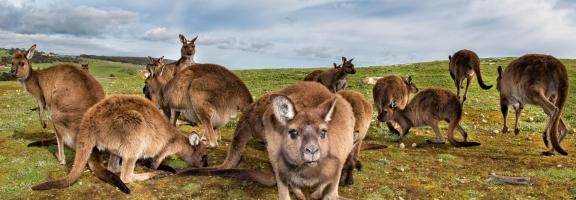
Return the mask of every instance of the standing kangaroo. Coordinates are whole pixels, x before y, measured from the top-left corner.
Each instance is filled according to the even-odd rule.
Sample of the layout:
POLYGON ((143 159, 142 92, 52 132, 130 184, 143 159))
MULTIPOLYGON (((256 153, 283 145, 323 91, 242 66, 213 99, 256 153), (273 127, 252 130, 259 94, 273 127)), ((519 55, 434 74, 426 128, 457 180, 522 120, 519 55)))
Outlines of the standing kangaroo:
POLYGON ((356 169, 360 170, 362 166, 359 158, 360 151, 362 147, 363 141, 368 131, 371 122, 373 110, 371 103, 367 101, 361 93, 350 90, 340 90, 337 94, 341 95, 344 99, 348 101, 352 107, 353 115, 354 113, 355 122, 353 136, 354 134, 354 144, 353 149, 350 153, 343 168, 342 174, 342 178, 340 180, 341 185, 353 185, 353 171, 356 167, 356 169))
POLYGON ((544 112, 549 116, 549 120, 543 134, 544 144, 548 147, 548 139, 550 139, 552 146, 549 150, 543 153, 543 155, 552 155, 555 150, 564 156, 568 153, 559 145, 568 131, 565 124, 561 118, 561 114, 568 95, 569 87, 569 83, 566 68, 559 60, 549 55, 533 54, 529 54, 513 60, 503 72, 501 66, 498 67, 497 89, 500 91, 500 104, 503 117, 503 132, 507 132, 507 114, 509 105, 512 105, 516 112, 515 134, 519 134, 519 118, 524 105, 529 104, 537 105, 543 108, 544 112), (557 132, 558 126, 560 126, 560 139, 558 139, 557 132))
MULTIPOLYGON (((174 77, 177 72, 185 68, 190 65, 195 64, 194 57, 196 51, 195 50, 196 45, 195 43, 198 37, 198 36, 194 37, 192 40, 188 41, 184 35, 180 34, 179 37, 181 44, 182 42, 181 52, 181 56, 179 60, 175 62, 163 65, 161 69, 159 68, 153 68, 159 65, 147 65, 147 69, 150 74, 157 72, 156 75, 161 76, 159 83, 163 85, 167 83, 167 82, 174 77)), ((147 98, 151 100, 151 93, 157 92, 159 91, 149 91, 148 86, 146 81, 143 90, 143 92, 147 98)), ((151 64, 154 60, 149 57, 151 64)))
MULTIPOLYGON (((290 189, 298 199, 308 199, 301 189, 311 189, 312 193, 308 197, 312 199, 339 199, 338 188, 342 168, 353 147, 354 117, 350 104, 340 96, 330 92, 327 88, 320 84, 312 82, 302 82, 290 86, 274 94, 264 96, 265 100, 259 100, 253 104, 251 110, 262 114, 257 116, 263 123, 262 129, 254 130, 263 132, 267 146, 267 150, 274 174, 246 169, 193 169, 181 172, 180 175, 207 175, 228 176, 255 181, 270 186, 277 185, 280 200, 290 199, 289 193, 290 189)), ((249 115, 248 110, 244 115, 249 115)))
POLYGON ((81 69, 86 72, 89 73, 89 64, 85 63, 87 64, 81 64, 81 69))
MULTIPOLYGON (((174 125, 176 121, 175 111, 183 111, 187 119, 194 123, 203 125, 203 130, 200 135, 207 137, 210 147, 214 147, 218 146, 218 129, 223 126, 240 111, 244 110, 253 100, 251 95, 248 89, 242 81, 234 74, 222 66, 213 64, 194 64, 182 70, 178 73, 164 85, 161 84, 163 77, 157 75, 158 71, 153 72, 147 80, 147 84, 150 91, 154 91, 151 96, 153 101, 164 110, 168 110, 172 111, 169 117, 174 125)), ((155 69, 159 69, 163 68, 162 59, 154 60, 155 69)))
POLYGON ((77 66, 66 64, 58 64, 42 70, 33 70, 29 60, 32 58, 36 45, 32 45, 29 50, 25 52, 21 52, 16 48, 12 62, 11 74, 17 78, 28 92, 36 99, 41 125, 46 128, 46 123, 43 117, 45 108, 50 111, 57 142, 57 158, 60 164, 66 164, 64 149, 65 143, 69 148, 74 148, 75 139, 82 116, 85 111, 100 100, 104 98, 105 94, 100 84, 90 75, 77 68, 77 66))
MULTIPOLYGON (((373 99, 378 115, 386 115, 387 112, 392 112, 394 108, 392 107, 392 103, 395 102, 395 106, 402 111, 408 102, 410 93, 414 93, 418 92, 418 89, 412 80, 412 78, 410 75, 407 79, 394 76, 388 76, 378 79, 373 88, 373 99)), ((397 135, 401 134, 394 127, 391 121, 386 121, 389 131, 397 135)), ((377 120, 376 124, 379 129, 381 126, 381 122, 377 120)))
POLYGON ((348 60, 344 57, 342 57, 342 64, 338 65, 334 62, 334 68, 326 71, 320 70, 316 70, 306 75, 304 81, 315 81, 320 83, 326 86, 330 91, 335 92, 343 89, 347 87, 347 82, 346 78, 348 74, 355 74, 356 71, 352 62, 355 58, 348 60))
POLYGON ((489 86, 484 84, 480 71, 480 59, 475 52, 468 50, 464 49, 457 52, 452 56, 449 55, 449 69, 451 77, 454 81, 457 88, 457 97, 460 98, 460 91, 461 87, 463 87, 462 83, 465 78, 467 81, 466 86, 464 94, 462 98, 462 105, 465 102, 468 90, 469 85, 473 76, 475 73, 479 84, 482 89, 486 90, 491 89, 492 85, 489 86))
POLYGON ((447 133, 449 142, 456 147, 473 146, 477 146, 481 143, 473 142, 467 142, 467 134, 463 128, 459 125, 462 115, 462 106, 456 95, 445 89, 433 88, 424 90, 415 95, 413 99, 406 105, 404 109, 400 109, 395 101, 391 102, 392 112, 382 113, 378 116, 378 120, 382 122, 392 120, 396 121, 401 126, 402 130, 399 141, 402 142, 404 137, 412 127, 417 127, 426 125, 432 127, 436 135, 436 138, 427 140, 428 143, 440 144, 444 144, 445 140, 440 131, 438 124, 441 121, 445 121, 449 123, 447 133), (454 139, 453 132, 457 128, 464 138, 464 142, 459 142, 454 139))
POLYGON ((207 150, 197 134, 193 133, 189 136, 183 134, 165 120, 161 112, 150 101, 138 96, 119 95, 106 98, 89 109, 83 117, 77 137, 75 158, 73 166, 69 175, 62 179, 43 183, 33 187, 33 190, 46 190, 54 188, 64 188, 71 185, 80 178, 81 174, 89 160, 96 159, 97 155, 92 152, 94 148, 110 151, 111 156, 116 156, 122 159, 122 167, 112 171, 120 171, 120 178, 125 183, 136 181, 144 181, 159 174, 155 172, 134 174, 134 168, 137 160, 141 158, 152 158, 152 168, 157 169, 165 157, 176 153, 192 167, 202 167, 207 166, 207 150))

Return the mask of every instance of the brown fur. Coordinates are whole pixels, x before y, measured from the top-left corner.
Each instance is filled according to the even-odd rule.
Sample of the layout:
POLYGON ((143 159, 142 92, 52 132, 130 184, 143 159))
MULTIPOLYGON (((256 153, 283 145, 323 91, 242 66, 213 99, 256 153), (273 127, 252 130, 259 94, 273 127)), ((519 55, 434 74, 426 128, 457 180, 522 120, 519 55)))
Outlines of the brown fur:
POLYGON ((65 164, 64 145, 74 149, 74 140, 77 133, 81 118, 85 111, 100 100, 104 98, 105 94, 100 84, 90 75, 82 71, 73 65, 65 64, 55 65, 45 69, 39 70, 33 70, 29 60, 32 56, 35 49, 35 44, 26 52, 15 51, 13 59, 11 72, 21 83, 24 87, 36 100, 38 107, 38 112, 42 126, 47 127, 44 118, 44 109, 49 109, 57 140, 58 148, 57 158, 61 164, 65 164))
MULTIPOLYGON (((253 101, 250 92, 243 82, 234 74, 222 66, 213 64, 194 64, 182 70, 164 85, 160 83, 164 81, 163 77, 154 75, 150 76, 147 80, 148 87, 151 92, 152 101, 164 109, 166 114, 166 110, 177 111, 183 111, 187 119, 194 123, 203 125, 202 135, 207 137, 210 146, 214 147, 218 145, 217 138, 219 135, 217 129, 223 126, 232 118, 236 115, 238 110, 242 111, 253 101)), ((177 118, 174 111, 170 116, 174 125, 177 118)), ((153 64, 161 65, 161 60, 156 60, 153 64)))
MULTIPOLYGON (((412 77, 408 77, 408 79, 402 78, 395 76, 389 76, 378 79, 373 88, 373 99, 379 118, 381 118, 386 115, 386 113, 393 111, 392 102, 397 102, 394 105, 400 109, 404 109, 409 99, 409 94, 418 92, 418 88, 416 86, 412 81, 412 77)), ((389 130, 393 133, 398 135, 400 134, 394 127, 391 121, 386 121, 389 130)), ((381 127, 381 121, 376 122, 377 127, 381 127)))
POLYGON ((476 74, 477 79, 479 84, 482 89, 487 90, 491 88, 492 86, 485 85, 482 79, 480 71, 480 59, 475 52, 468 50, 464 49, 457 52, 452 56, 449 56, 449 70, 451 77, 454 81, 457 88, 457 95, 460 99, 460 91, 461 87, 463 87, 462 83, 465 78, 467 81, 466 86, 464 94, 462 98, 462 105, 466 99, 467 94, 469 85, 473 75, 476 74))
MULTIPOLYGON (((153 158, 152 168, 156 169, 165 157, 176 153, 191 166, 200 167, 207 165, 206 146, 200 142, 199 136, 194 133, 188 137, 183 134, 165 120, 161 112, 150 101, 138 96, 117 95, 106 98, 88 110, 82 120, 77 138, 75 159, 70 174, 62 179, 43 183, 33 187, 34 190, 43 190, 68 187, 78 179, 87 163, 93 156, 91 151, 95 148, 109 151, 112 157, 122 158, 122 166, 120 172, 121 180, 126 183, 146 180, 158 174, 152 173, 133 174, 134 166, 139 158, 153 158)), ((110 163, 113 165, 118 163, 110 163)))
POLYGON ((363 141, 368 131, 371 122, 373 109, 371 103, 367 101, 361 93, 350 90, 342 90, 337 93, 340 95, 346 100, 350 103, 355 118, 354 133, 354 145, 353 149, 347 159, 342 172, 342 176, 340 180, 341 185, 353 185, 353 169, 361 169, 360 154, 360 150, 362 150, 363 141))
POLYGON ((428 140, 429 143, 436 143, 441 144, 445 143, 444 137, 442 135, 438 126, 439 121, 447 121, 449 124, 447 132, 449 142, 456 147, 467 146, 475 146, 480 145, 480 143, 472 142, 467 142, 467 134, 463 128, 459 125, 462 115, 462 106, 458 100, 457 96, 451 92, 445 89, 435 88, 424 90, 415 95, 413 99, 408 103, 404 109, 401 109, 396 106, 392 112, 387 113, 387 115, 379 118, 380 121, 395 120, 402 128, 402 132, 400 135, 400 143, 412 127, 426 126, 431 126, 436 135, 436 138, 428 140), (459 142, 454 139, 453 132, 457 128, 464 138, 464 142, 459 142))
MULTIPOLYGON (((151 63, 147 65, 147 69, 150 74, 154 74, 158 76, 159 80, 158 84, 162 84, 159 86, 161 87, 174 77, 176 73, 185 68, 193 64, 195 64, 194 57, 196 51, 195 49, 196 45, 195 43, 198 37, 198 36, 194 37, 192 40, 188 41, 184 35, 180 34, 179 37, 182 44, 181 50, 181 57, 178 61, 171 63, 163 65, 153 65, 154 61, 150 56, 149 58, 151 63)), ((149 82, 145 81, 143 92, 148 99, 152 100, 151 94, 155 92, 149 91, 148 87, 148 83, 149 82)))
POLYGON ((337 66, 334 62, 334 68, 324 71, 320 70, 316 70, 306 75, 304 79, 306 81, 313 81, 318 82, 326 86, 330 91, 335 92, 343 89, 347 87, 347 82, 346 78, 348 74, 355 74, 356 72, 352 63, 353 59, 348 60, 344 57, 342 57, 342 64, 337 66))
MULTIPOLYGON (((290 86, 274 94, 265 96, 254 103, 251 111, 260 113, 251 116, 261 119, 263 129, 258 130, 265 138, 269 157, 274 173, 273 175, 252 170, 230 169, 209 169, 189 170, 182 173, 184 175, 212 175, 229 176, 257 181, 266 185, 277 184, 278 188, 279 199, 289 199, 289 187, 298 199, 307 199, 306 195, 301 190, 305 188, 311 188, 313 192, 309 197, 313 199, 338 199, 338 184, 342 167, 353 147, 354 116, 350 104, 339 95, 334 95, 321 84, 310 82, 302 82, 290 86), (264 109, 258 107, 263 105, 264 109)), ((249 110, 243 115, 250 115, 249 110)))
POLYGON ((548 138, 552 141, 552 146, 544 155, 551 155, 555 150, 563 155, 567 155, 566 151, 561 148, 560 143, 566 134, 567 130, 566 126, 561 118, 561 114, 568 95, 569 87, 569 83, 566 68, 560 61, 552 56, 537 54, 528 54, 516 59, 510 63, 503 73, 501 67, 498 68, 499 76, 497 80, 497 88, 500 92, 500 104, 504 122, 503 129, 503 133, 508 131, 506 119, 509 105, 512 105, 516 111, 516 117, 515 134, 519 133, 518 122, 522 110, 525 104, 530 104, 537 105, 543 108, 550 119, 543 134, 544 143, 548 148, 548 138), (556 131, 560 125, 560 139, 558 139, 556 131))

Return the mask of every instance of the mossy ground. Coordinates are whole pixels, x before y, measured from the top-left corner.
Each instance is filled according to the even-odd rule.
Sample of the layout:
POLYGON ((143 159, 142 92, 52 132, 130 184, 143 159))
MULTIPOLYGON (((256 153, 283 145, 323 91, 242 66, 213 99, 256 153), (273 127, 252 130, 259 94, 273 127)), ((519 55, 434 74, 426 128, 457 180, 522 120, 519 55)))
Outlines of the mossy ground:
MULTIPOLYGON (((521 131, 520 135, 497 133, 493 131, 501 129, 502 121, 498 103, 498 94, 495 88, 487 91, 481 90, 474 79, 465 106, 465 114, 461 123, 468 132, 470 140, 481 142, 482 146, 470 148, 456 148, 449 145, 426 145, 424 139, 434 137, 430 128, 413 128, 405 140, 406 148, 400 149, 395 137, 390 135, 386 131, 372 126, 369 131, 367 141, 373 143, 388 144, 388 149, 362 152, 361 157, 364 169, 355 173, 355 185, 340 188, 340 195, 355 199, 393 199, 399 197, 406 199, 569 199, 576 198, 576 140, 573 134, 567 136, 562 145, 571 155, 544 157, 539 153, 545 149, 540 135, 548 118, 539 107, 527 106, 521 121, 521 131), (536 177, 537 181, 533 186, 517 186, 488 183, 484 181, 491 172, 501 175, 536 177), (413 148, 411 143, 416 143, 417 147, 413 148)), ((28 109, 35 107, 34 99, 16 82, 0 82, 0 163, 0 193, 3 199, 82 199, 197 199, 276 199, 276 187, 268 188, 249 182, 212 177, 179 177, 171 176, 161 179, 129 184, 133 194, 126 195, 99 180, 87 171, 75 185, 65 189, 36 192, 30 189, 32 185, 64 176, 70 170, 74 154, 67 149, 67 166, 59 165, 54 156, 55 147, 41 148, 27 148, 27 144, 33 141, 54 137, 52 129, 41 129, 37 114, 28 109)), ((366 76, 411 75, 419 88, 440 87, 455 89, 448 73, 446 60, 425 63, 380 67, 360 67, 357 74, 350 76, 348 89, 360 91, 371 101, 372 86, 362 84, 360 80, 366 76)), ((98 77, 108 77, 114 73, 115 79, 100 81, 108 94, 141 94, 144 79, 134 73, 140 66, 94 60, 90 60, 92 73, 98 77)), ((234 70, 246 83, 253 95, 257 97, 299 81, 312 69, 269 69, 265 70, 234 70)), ((266 153, 262 145, 252 142, 247 149, 240 167, 246 168, 269 169, 266 153)), ((575 100, 576 60, 562 60, 568 69, 571 82, 570 97, 564 110, 563 119, 571 127, 576 124, 575 100)), ((223 130, 223 145, 210 152, 210 165, 219 164, 225 156, 236 122, 232 121, 223 130)), ((512 58, 482 60, 482 74, 488 85, 495 84, 497 65, 506 66, 512 58)), ((169 164, 177 168, 187 167, 182 161, 172 158, 169 164)), ((181 126, 185 132, 199 129, 195 127, 181 126)), ((47 67, 44 63, 33 67, 47 67)), ((508 118, 513 123, 513 113, 508 118)))

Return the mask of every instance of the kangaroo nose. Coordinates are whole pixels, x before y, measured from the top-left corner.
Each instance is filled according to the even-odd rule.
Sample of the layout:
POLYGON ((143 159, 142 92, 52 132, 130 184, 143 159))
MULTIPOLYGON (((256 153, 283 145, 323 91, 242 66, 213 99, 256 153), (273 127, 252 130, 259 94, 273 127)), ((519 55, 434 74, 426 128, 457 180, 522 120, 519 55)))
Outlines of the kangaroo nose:
POLYGON ((15 70, 11 70, 10 72, 11 76, 15 77, 16 75, 16 71, 15 70))
POLYGON ((310 145, 305 148, 305 153, 309 154, 313 154, 312 155, 317 153, 319 151, 319 147, 316 145, 310 145))
POLYGON ((383 121, 385 116, 387 115, 387 111, 383 111, 377 116, 377 120, 379 121, 383 121))

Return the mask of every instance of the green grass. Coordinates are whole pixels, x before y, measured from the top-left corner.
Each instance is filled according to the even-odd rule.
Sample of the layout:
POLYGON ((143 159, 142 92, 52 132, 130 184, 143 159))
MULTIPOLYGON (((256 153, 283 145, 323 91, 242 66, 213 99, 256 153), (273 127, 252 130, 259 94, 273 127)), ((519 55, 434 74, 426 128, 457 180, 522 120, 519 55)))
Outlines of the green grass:
MULTIPOLYGON (((380 143, 389 145, 388 149, 362 152, 363 171, 355 173, 355 184, 350 187, 340 187, 341 196, 357 199, 391 199, 399 197, 406 199, 566 199, 576 198, 576 140, 573 135, 568 135, 562 146, 571 154, 564 156, 543 157, 538 154, 545 149, 540 135, 547 119, 541 108, 526 105, 521 123, 521 132, 518 136, 493 132, 501 129, 501 116, 498 103, 498 94, 495 88, 487 91, 481 90, 474 79, 469 92, 462 124, 469 134, 469 140, 481 142, 482 146, 471 148, 455 148, 450 145, 425 145, 425 139, 435 137, 430 128, 414 128, 404 141, 407 147, 402 150, 396 142, 397 137, 391 136, 384 130, 371 127, 367 139, 369 143, 380 143), (536 177, 537 181, 533 186, 519 186, 492 184, 484 181, 491 172, 500 175, 536 177), (413 148, 411 143, 416 143, 417 147, 413 148)), ((62 177, 70 170, 73 159, 73 152, 67 149, 67 166, 60 166, 54 157, 55 148, 26 148, 28 142, 53 137, 52 129, 41 129, 35 112, 30 111, 35 105, 32 97, 25 92, 17 82, 0 82, 0 175, 0 193, 3 199, 15 199, 19 198, 40 199, 54 198, 61 199, 79 198, 116 199, 272 199, 276 199, 276 187, 268 188, 248 182, 214 177, 168 177, 161 179, 129 184, 133 194, 127 196, 85 171, 79 182, 69 188, 39 192, 33 191, 29 187, 44 181, 62 177)), ((447 71, 448 66, 446 60, 405 65, 361 67, 356 74, 349 77, 349 89, 361 92, 371 101, 372 86, 362 84, 361 79, 368 76, 411 75, 419 88, 442 87, 456 91, 447 71)), ((115 79, 100 80, 107 94, 141 94, 144 79, 135 73, 144 67, 97 60, 89 60, 91 73, 98 77, 108 77, 114 73, 115 79)), ((258 70, 238 70, 234 71, 248 86, 253 96, 259 96, 302 80, 305 74, 314 69, 262 69, 258 70)), ((576 76, 576 60, 562 60, 568 68, 571 83, 570 96, 563 113, 563 118, 569 126, 576 124, 576 76)), ((252 141, 246 150, 240 168, 269 169, 265 147, 252 141)), ((486 84, 495 85, 496 69, 498 65, 506 66, 513 58, 482 60, 482 74, 486 84)), ((223 130, 223 145, 210 152, 210 165, 219 164, 224 158, 236 121, 232 121, 223 130)), ((175 168, 184 168, 187 164, 173 157, 169 163, 175 168)), ((183 126, 182 131, 189 132, 199 128, 183 126)), ((50 64, 37 64, 34 68, 44 68, 50 64)), ((509 114, 509 121, 513 122, 513 114, 509 114)), ((444 131, 446 123, 441 123, 444 131)))

